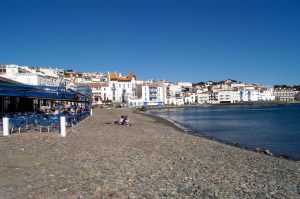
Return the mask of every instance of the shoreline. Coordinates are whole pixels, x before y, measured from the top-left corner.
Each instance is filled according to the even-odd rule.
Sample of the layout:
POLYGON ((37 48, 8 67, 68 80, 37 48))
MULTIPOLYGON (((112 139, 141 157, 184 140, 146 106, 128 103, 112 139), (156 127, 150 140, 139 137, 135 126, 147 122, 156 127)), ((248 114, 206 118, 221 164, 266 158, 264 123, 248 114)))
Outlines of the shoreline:
POLYGON ((230 146, 250 151, 257 153, 284 159, 293 161, 298 162, 300 162, 300 157, 299 159, 288 155, 286 154, 273 154, 271 150, 270 152, 269 149, 265 149, 257 147, 254 148, 248 147, 238 143, 234 143, 220 139, 212 137, 213 136, 207 136, 200 133, 197 133, 189 130, 173 121, 166 119, 160 116, 154 115, 148 112, 149 111, 142 112, 144 111, 136 112, 139 114, 143 114, 150 117, 155 119, 156 121, 161 123, 172 127, 178 130, 182 131, 182 133, 186 133, 194 136, 203 138, 214 141, 230 146))
POLYGON ((222 106, 227 107, 246 106, 269 106, 287 106, 296 105, 300 104, 300 102, 281 102, 278 101, 274 102, 251 102, 235 103, 231 103, 213 104, 192 104, 173 106, 154 107, 146 107, 138 108, 137 110, 143 111, 154 110, 174 109, 193 108, 201 108, 218 107, 222 106))

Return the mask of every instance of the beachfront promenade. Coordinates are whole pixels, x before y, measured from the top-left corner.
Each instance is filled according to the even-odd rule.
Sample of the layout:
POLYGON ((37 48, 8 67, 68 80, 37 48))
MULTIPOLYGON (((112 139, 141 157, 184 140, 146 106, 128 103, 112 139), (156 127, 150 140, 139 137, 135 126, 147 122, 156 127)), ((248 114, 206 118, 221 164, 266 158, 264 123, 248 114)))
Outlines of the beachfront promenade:
POLYGON ((91 198, 243 198, 300 198, 300 163, 253 152, 230 146, 203 138, 187 134, 164 121, 133 112, 128 109, 94 109, 93 115, 71 130, 65 139, 54 133, 28 133, 14 134, 9 137, 0 137, 0 198, 39 198, 43 199, 50 198, 86 199, 91 198), (113 124, 114 120, 122 114, 127 114, 133 126, 127 127, 113 124))

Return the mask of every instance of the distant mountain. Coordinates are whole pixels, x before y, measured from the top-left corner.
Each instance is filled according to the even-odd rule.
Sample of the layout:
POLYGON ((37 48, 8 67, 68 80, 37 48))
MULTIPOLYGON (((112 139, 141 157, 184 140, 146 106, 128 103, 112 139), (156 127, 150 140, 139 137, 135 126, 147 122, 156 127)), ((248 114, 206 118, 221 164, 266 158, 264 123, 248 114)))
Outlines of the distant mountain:
POLYGON ((223 84, 234 83, 239 83, 242 81, 239 81, 231 79, 226 79, 228 80, 224 80, 217 82, 219 81, 214 82, 216 81, 211 81, 203 82, 203 81, 196 83, 193 84, 193 86, 205 86, 206 84, 213 85, 223 84))

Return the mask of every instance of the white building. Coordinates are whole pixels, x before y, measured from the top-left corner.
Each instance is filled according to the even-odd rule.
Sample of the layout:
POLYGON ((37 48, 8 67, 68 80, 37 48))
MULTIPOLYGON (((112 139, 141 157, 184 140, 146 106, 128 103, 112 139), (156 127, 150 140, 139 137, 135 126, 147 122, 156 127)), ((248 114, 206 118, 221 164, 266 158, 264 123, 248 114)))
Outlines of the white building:
POLYGON ((241 96, 240 91, 236 90, 232 91, 231 92, 231 103, 237 103, 241 101, 241 96))
POLYGON ((174 106, 175 104, 175 106, 179 106, 184 105, 184 98, 182 97, 168 97, 166 103, 167 104, 174 106))
POLYGON ((261 97, 261 101, 273 101, 275 100, 274 89, 272 88, 267 88, 262 90, 261 91, 260 95, 261 97))
POLYGON ((144 106, 144 102, 142 98, 139 98, 131 96, 129 97, 128 98, 128 107, 140 107, 144 106))
POLYGON ((165 104, 170 105, 183 105, 184 103, 184 96, 182 90, 182 86, 177 84, 170 83, 166 83, 165 86, 165 91, 164 100, 165 104))
POLYGON ((160 107, 164 106, 164 97, 165 89, 163 85, 161 83, 157 82, 151 84, 147 83, 144 85, 136 85, 136 96, 129 96, 127 101, 129 107, 133 107, 152 106, 156 106, 160 107))
POLYGON ((192 87, 192 83, 188 82, 178 82, 177 85, 183 88, 187 88, 192 87))
POLYGON ((198 93, 197 96, 197 100, 198 104, 204 104, 208 103, 209 99, 209 95, 208 92, 204 92, 206 93, 198 93))
POLYGON ((90 83, 86 84, 92 89, 92 94, 93 104, 101 104, 106 101, 111 100, 111 90, 107 83, 101 83, 97 82, 99 83, 90 83))
POLYGON ((195 104, 197 99, 197 94, 193 93, 186 93, 185 97, 184 98, 184 103, 187 104, 195 104))
POLYGON ((244 88, 246 86, 245 83, 232 83, 231 85, 231 89, 238 88, 244 88))
POLYGON ((218 94, 220 93, 211 91, 209 93, 208 91, 209 98, 208 99, 208 103, 211 104, 218 104, 219 102, 219 98, 218 94))
POLYGON ((0 76, 19 82, 25 84, 29 85, 46 86, 60 86, 61 80, 60 78, 54 76, 50 76, 45 74, 37 69, 30 68, 25 66, 26 67, 15 65, 2 65, 1 68, 0 66, 1 70, 0 76))
POLYGON ((299 91, 295 90, 297 89, 291 88, 276 88, 274 92, 274 94, 277 100, 282 101, 289 102, 296 101, 294 100, 298 99, 299 91))
POLYGON ((68 81, 70 80, 64 78, 64 69, 52 68, 38 68, 37 70, 49 77, 56 78, 54 79, 58 81, 58 82, 54 84, 57 84, 61 86, 69 87, 69 85, 71 81, 68 81))
POLYGON ((136 77, 134 73, 131 73, 126 77, 120 74, 116 73, 109 73, 108 78, 108 83, 111 90, 111 93, 112 101, 117 102, 123 102, 128 101, 128 98, 136 95, 136 77))
MULTIPOLYGON (((239 102, 250 102, 267 101, 271 101, 275 100, 275 95, 274 97, 273 90, 271 89, 266 89, 268 88, 262 89, 257 89, 249 87, 247 89, 247 87, 244 89, 242 89, 238 91, 239 93, 239 102)), ((235 100, 237 99, 236 97, 235 100)))
POLYGON ((164 91, 163 87, 159 86, 149 85, 145 85, 143 86, 142 87, 142 97, 141 97, 143 101, 145 107, 146 106, 163 106, 164 104, 164 91))
POLYGON ((223 91, 219 91, 218 94, 218 103, 233 103, 232 96, 232 91, 225 90, 223 91))

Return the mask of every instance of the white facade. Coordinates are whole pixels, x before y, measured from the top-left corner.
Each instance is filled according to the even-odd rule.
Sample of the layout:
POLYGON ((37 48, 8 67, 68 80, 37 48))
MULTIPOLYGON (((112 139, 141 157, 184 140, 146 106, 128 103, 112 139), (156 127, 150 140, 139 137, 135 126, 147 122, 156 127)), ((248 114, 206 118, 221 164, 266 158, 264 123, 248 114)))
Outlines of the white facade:
POLYGON ((129 108, 130 107, 134 107, 151 106, 155 106, 162 107, 164 104, 164 86, 158 86, 158 84, 154 84, 150 85, 138 85, 137 88, 137 96, 128 96, 127 100, 129 108))
POLYGON ((228 85, 224 84, 220 84, 218 85, 213 85, 212 88, 214 91, 223 90, 229 90, 232 88, 228 85))
POLYGON ((219 91, 218 94, 218 103, 232 103, 232 91, 219 91))
POLYGON ((48 76, 41 72, 31 68, 27 67, 23 67, 16 65, 5 65, 3 68, 5 67, 5 73, 1 73, 0 76, 19 82, 25 84, 29 85, 46 86, 59 86, 61 81, 62 80, 56 77, 48 76))
POLYGON ((177 85, 181 87, 192 87, 192 83, 188 82, 178 82, 177 85))
POLYGON ((184 104, 184 97, 182 92, 182 88, 181 85, 169 83, 165 85, 165 93, 164 98, 165 104, 174 105, 184 104))
POLYGON ((142 99, 144 103, 145 106, 162 106, 164 103, 164 91, 163 87, 157 86, 150 86, 146 85, 148 86, 142 86, 142 99))
POLYGON ((182 97, 171 97, 167 98, 166 104, 173 105, 171 106, 176 105, 177 106, 184 105, 184 98, 182 97))
POLYGON ((245 83, 232 83, 231 86, 231 88, 242 88, 246 86, 245 83))
POLYGON ((197 100, 198 104, 204 104, 208 103, 209 99, 209 95, 206 91, 206 93, 201 93, 197 94, 197 100))
POLYGON ((269 89, 263 91, 262 90, 260 95, 261 97, 261 101, 271 101, 275 100, 275 95, 272 93, 274 93, 273 88, 269 88, 269 89))
POLYGON ((140 107, 144 106, 144 102, 142 98, 138 99, 139 98, 129 97, 128 100, 128 107, 140 107))
POLYGON ((208 92, 209 98, 208 103, 213 104, 218 104, 219 103, 219 99, 218 94, 220 93, 216 92, 208 92))
POLYGON ((109 86, 111 90, 111 100, 115 102, 123 102, 128 101, 129 97, 137 95, 136 94, 136 78, 134 74, 132 73, 125 77, 119 74, 115 73, 110 73, 109 76, 108 80, 109 86))
POLYGON ((274 94, 275 95, 277 100, 282 101, 290 102, 292 101, 296 101, 294 100, 299 99, 298 97, 299 93, 300 92, 295 89, 288 88, 285 88, 281 89, 275 89, 274 94))
POLYGON ((51 84, 54 85, 58 85, 68 87, 71 82, 67 79, 64 78, 64 69, 50 68, 38 68, 37 70, 44 74, 51 79, 52 82, 55 82, 51 84))
POLYGON ((184 103, 187 104, 195 104, 197 99, 197 95, 195 93, 191 93, 191 94, 185 96, 184 99, 184 103))
POLYGON ((208 92, 208 89, 206 88, 199 88, 201 89, 197 89, 196 92, 197 96, 199 94, 208 92))
POLYGON ((241 101, 241 98, 240 91, 231 91, 231 103, 237 103, 241 101))
POLYGON ((275 95, 274 97, 272 89, 263 90, 245 89, 246 90, 242 90, 235 92, 235 100, 238 99, 237 94, 238 92, 239 94, 239 98, 238 102, 250 102, 267 101, 271 101, 275 100, 275 95))
POLYGON ((87 84, 92 90, 92 94, 93 104, 102 104, 103 102, 104 101, 111 100, 111 95, 110 97, 111 92, 110 88, 107 83, 89 83, 91 84, 87 84))

